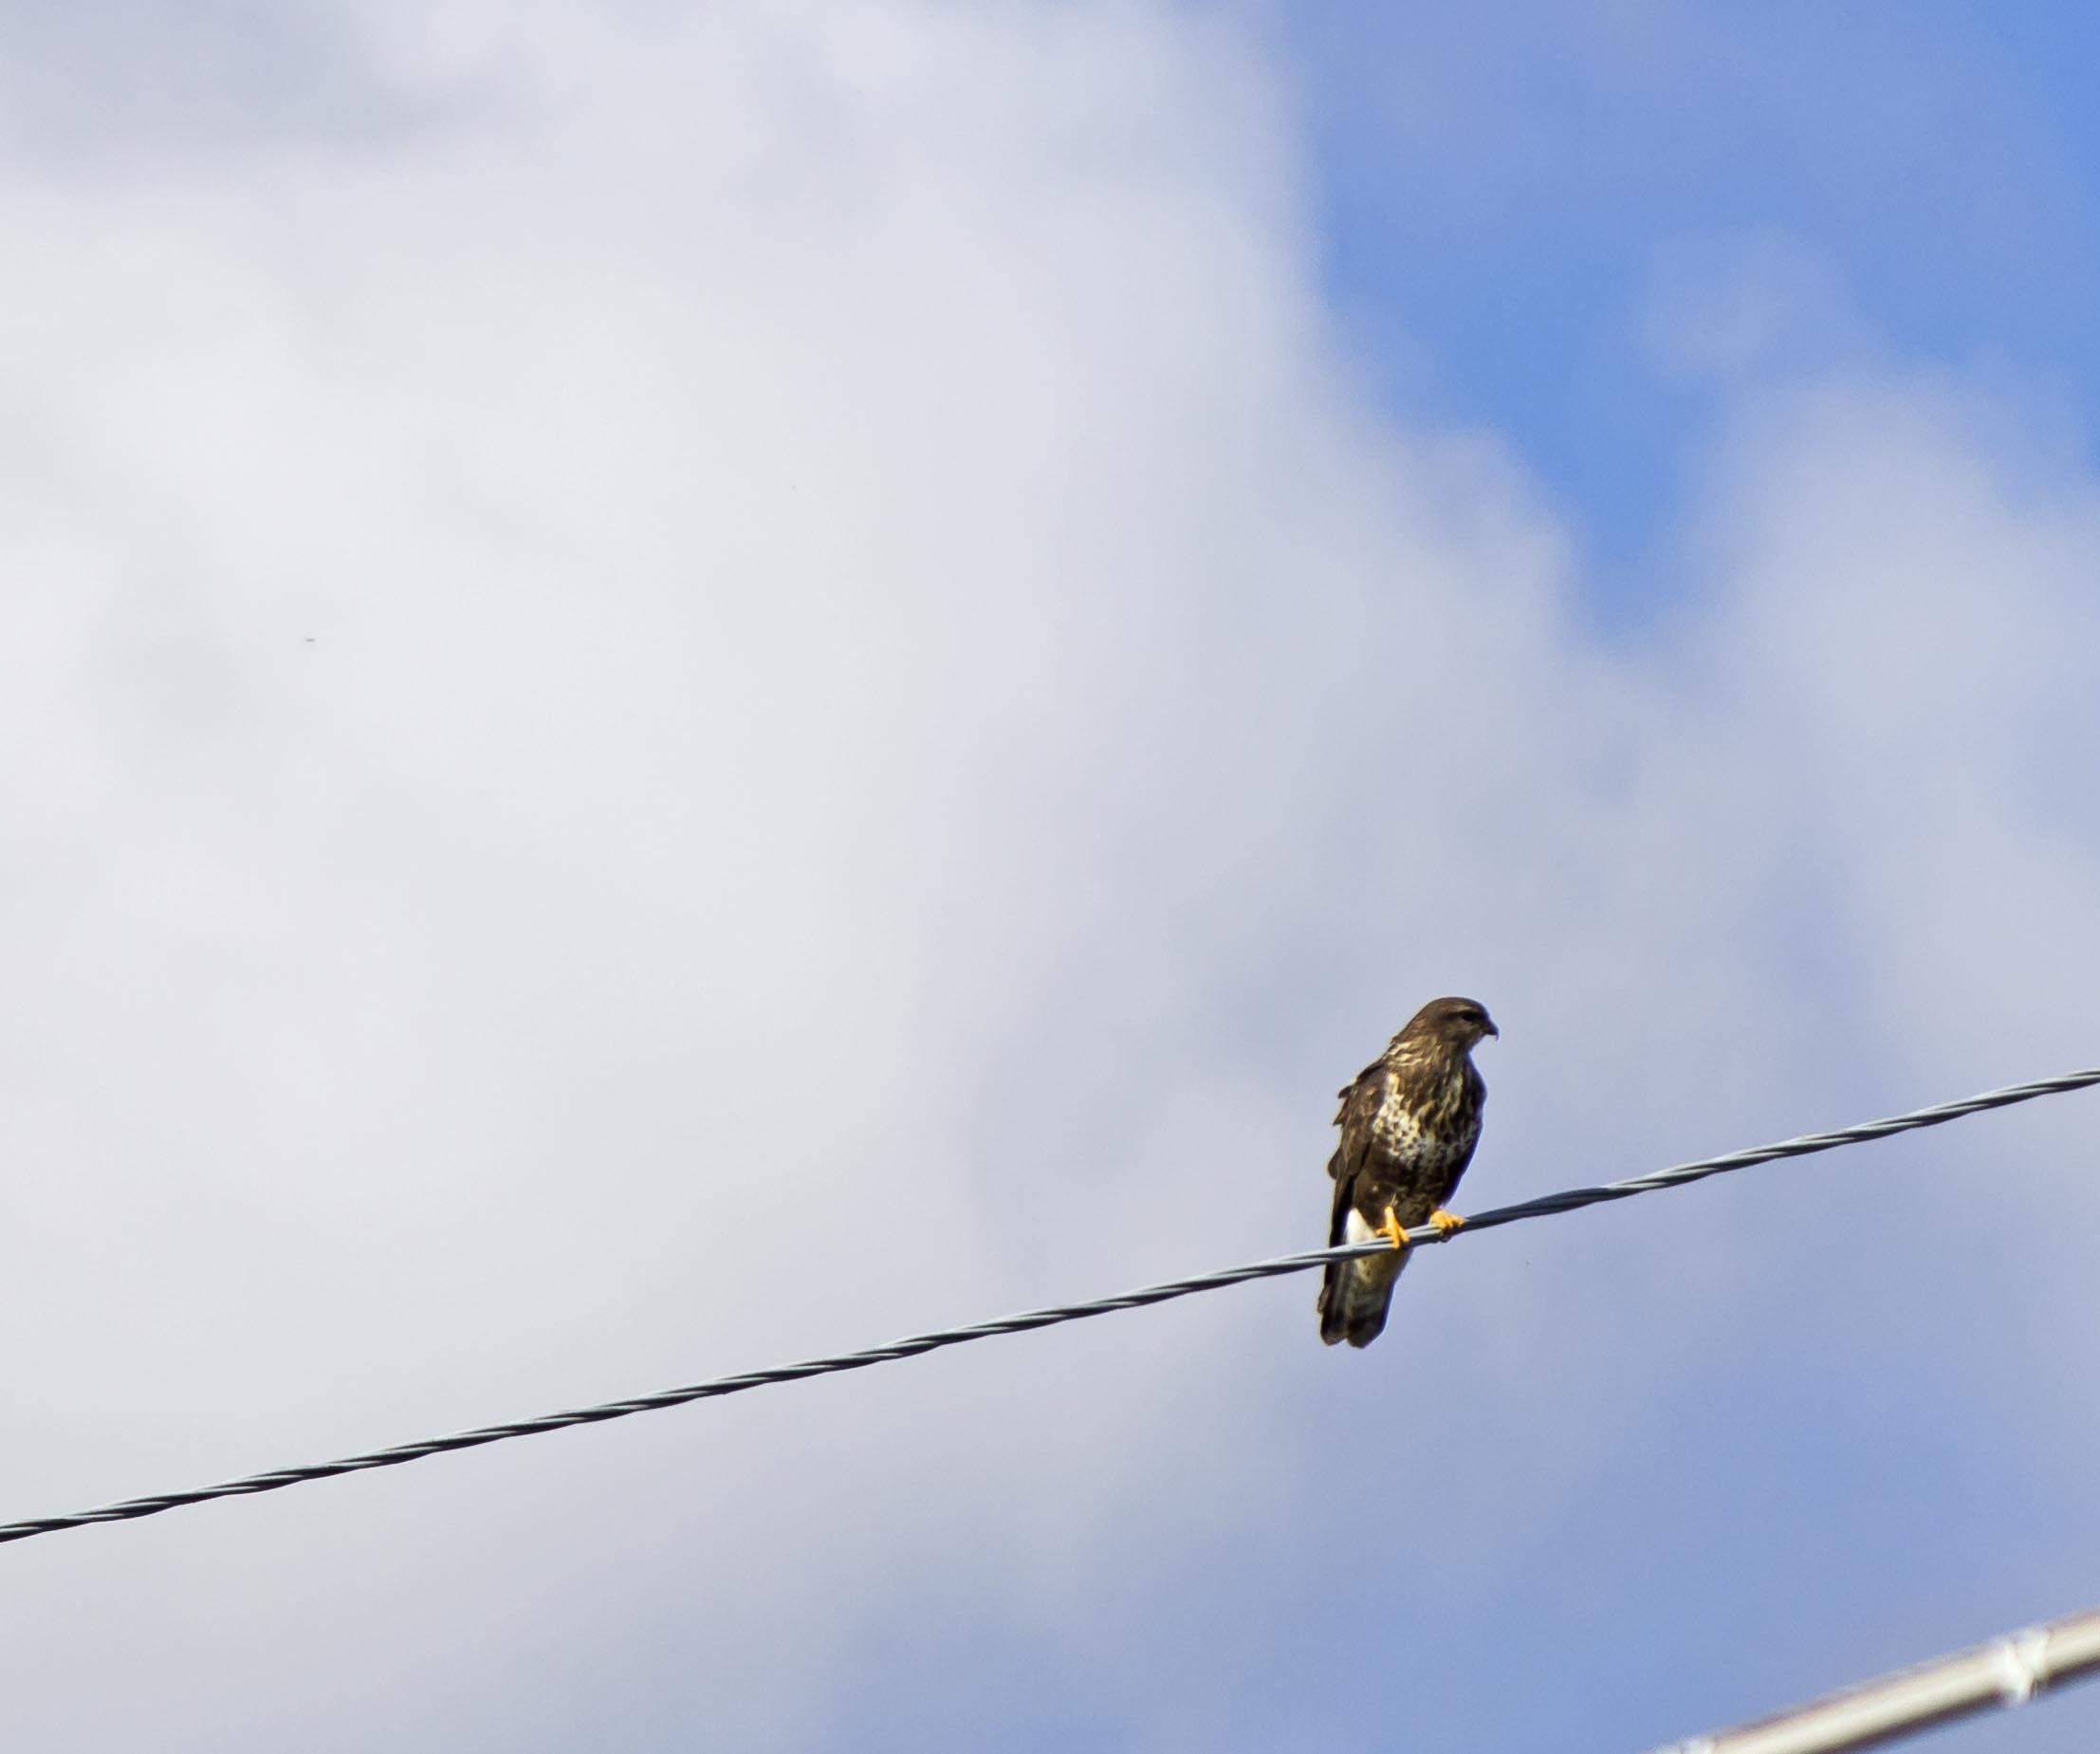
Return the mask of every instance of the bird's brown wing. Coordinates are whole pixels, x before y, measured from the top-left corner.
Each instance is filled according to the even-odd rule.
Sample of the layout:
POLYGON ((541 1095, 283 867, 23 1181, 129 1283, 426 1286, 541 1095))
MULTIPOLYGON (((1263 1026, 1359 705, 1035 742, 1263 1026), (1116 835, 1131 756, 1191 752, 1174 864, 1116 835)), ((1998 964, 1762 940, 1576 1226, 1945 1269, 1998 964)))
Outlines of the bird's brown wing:
MULTIPOLYGON (((1329 1237, 1330 1246, 1348 1241, 1349 1213, 1376 1202, 1388 1166, 1377 1148, 1374 1130, 1377 1117, 1391 1090, 1395 1074, 1382 1062, 1367 1068, 1341 1095, 1341 1107, 1336 1118, 1342 1136, 1328 1167, 1335 1185, 1329 1237)), ((1381 1258, 1326 1265, 1317 1303, 1322 1340, 1331 1345, 1345 1340, 1354 1346, 1368 1345, 1382 1329, 1393 1284, 1406 1262, 1398 1252, 1381 1258)))
POLYGON ((1370 1166, 1373 1122, 1389 1092, 1394 1073, 1383 1063, 1373 1063, 1339 1093, 1342 1101, 1335 1122, 1341 1130, 1341 1137, 1328 1166, 1335 1187, 1328 1245, 1336 1246, 1343 1242, 1346 1216, 1356 1196, 1359 1179, 1370 1166))
POLYGON ((1351 1155, 1353 1139, 1358 1152, 1394 1075, 1383 1061, 1369 1065, 1336 1094, 1341 1101, 1334 1124, 1343 1129, 1342 1140, 1330 1161, 1329 1173, 1338 1179, 1346 1157, 1351 1155))

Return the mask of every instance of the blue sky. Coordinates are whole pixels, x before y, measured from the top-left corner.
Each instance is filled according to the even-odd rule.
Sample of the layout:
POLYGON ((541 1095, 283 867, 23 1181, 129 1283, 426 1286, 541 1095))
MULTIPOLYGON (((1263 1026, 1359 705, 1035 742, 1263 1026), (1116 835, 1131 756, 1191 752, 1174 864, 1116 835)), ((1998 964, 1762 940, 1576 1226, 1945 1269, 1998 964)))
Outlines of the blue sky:
MULTIPOLYGON (((2100 472, 2090 25, 2064 9, 1979 23, 1942 9, 1511 9, 1449 15, 1175 7, 356 4, 172 20, 133 7, 0 8, 10 304, 0 332, 0 1376, 16 1414, 0 1488, 24 1517, 583 1402, 1277 1252, 1323 1234, 1333 1093, 1428 995, 1475 992, 1496 1012, 1486 1135, 1461 1205, 1501 1202, 2092 1062, 2100 943, 2100 472)), ((1317 1344, 1310 1283, 1280 1283, 857 1376, 6 1550, 0 1622, 18 1740, 38 1749, 925 1748, 1646 1748, 2095 1599, 2092 1097, 2071 1097, 1951 1130, 1465 1241, 1415 1265, 1379 1345, 1340 1357, 1317 1344)), ((2051 1754, 2091 1745, 2100 1690, 1944 1734, 1941 1747, 2051 1754)))
POLYGON ((1316 160, 1326 283, 1348 332, 1395 410, 1485 425, 1514 445, 1597 559, 1584 582, 1607 621, 1630 618, 1669 589, 1665 546, 1731 387, 1864 355, 2000 374, 2063 407, 2081 443, 2100 368, 2091 313, 2100 302, 2100 220, 2091 168, 2100 155, 2089 88, 2100 25, 2081 7, 1760 7, 1495 5, 1464 11, 1349 6, 1280 11, 1280 48, 1300 78, 1316 160), (1674 360, 1665 341, 1671 309, 1728 299, 1742 276, 1771 284, 1772 303, 1727 360, 1674 360))

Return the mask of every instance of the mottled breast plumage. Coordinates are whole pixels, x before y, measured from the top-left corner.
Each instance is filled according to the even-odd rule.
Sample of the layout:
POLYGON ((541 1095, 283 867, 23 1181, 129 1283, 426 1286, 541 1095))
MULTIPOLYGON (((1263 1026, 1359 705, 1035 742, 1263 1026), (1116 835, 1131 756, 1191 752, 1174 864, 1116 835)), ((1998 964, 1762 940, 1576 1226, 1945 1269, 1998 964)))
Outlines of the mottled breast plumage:
POLYGON ((1469 1101, 1464 1076, 1455 1074, 1435 1079, 1426 1089, 1407 1077, 1407 1069, 1395 1067, 1396 1076, 1384 1081, 1383 1097, 1370 1117, 1370 1145, 1379 1154, 1423 1170, 1435 1170, 1468 1157, 1477 1143, 1480 1128, 1480 1104, 1477 1098, 1469 1101))

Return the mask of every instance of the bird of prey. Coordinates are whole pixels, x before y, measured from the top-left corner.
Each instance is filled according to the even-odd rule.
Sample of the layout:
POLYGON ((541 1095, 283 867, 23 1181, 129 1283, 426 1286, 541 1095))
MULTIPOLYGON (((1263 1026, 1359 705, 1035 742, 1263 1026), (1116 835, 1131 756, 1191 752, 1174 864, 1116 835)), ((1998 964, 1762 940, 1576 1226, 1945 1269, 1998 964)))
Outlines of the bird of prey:
POLYGON ((1481 1129, 1485 1086, 1468 1055, 1480 1039, 1500 1033, 1483 1006, 1470 999, 1446 996, 1426 1004, 1391 1042, 1382 1055, 1339 1093, 1341 1140, 1328 1167, 1335 1183, 1329 1246, 1384 1236, 1393 1243, 1393 1252, 1329 1264, 1317 1302, 1322 1341, 1366 1347, 1382 1332, 1395 1284, 1407 1262, 1407 1229, 1428 1223, 1447 1233, 1464 1222, 1445 1209, 1472 1156, 1481 1129))

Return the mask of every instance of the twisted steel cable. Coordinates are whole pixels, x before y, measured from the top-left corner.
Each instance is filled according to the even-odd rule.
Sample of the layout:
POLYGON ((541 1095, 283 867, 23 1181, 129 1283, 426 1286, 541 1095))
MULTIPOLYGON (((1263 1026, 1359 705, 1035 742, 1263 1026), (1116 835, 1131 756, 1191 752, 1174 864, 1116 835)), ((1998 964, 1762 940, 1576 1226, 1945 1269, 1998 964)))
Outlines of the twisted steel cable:
MULTIPOLYGON (((655 1394, 496 1425, 318 1463, 253 1474, 195 1489, 134 1499, 69 1514, 0 1525, 0 1543, 97 1523, 127 1521, 216 1499, 249 1495, 552 1431, 588 1425, 764 1387, 881 1364, 979 1339, 1044 1328, 1383 1252, 1392 1246, 1381 1239, 1278 1257, 1086 1302, 1032 1310, 1006 1318, 909 1337, 887 1344, 713 1379, 655 1394)), ((2002 1089, 1879 1120, 1669 1167, 1642 1176, 1563 1191, 1472 1215, 1456 1236, 1653 1191, 1776 1159, 1812 1154, 2100 1083, 2100 1067, 2002 1089)), ((1447 1234, 1424 1225, 1407 1232, 1410 1246, 1446 1242, 1447 1234)))

